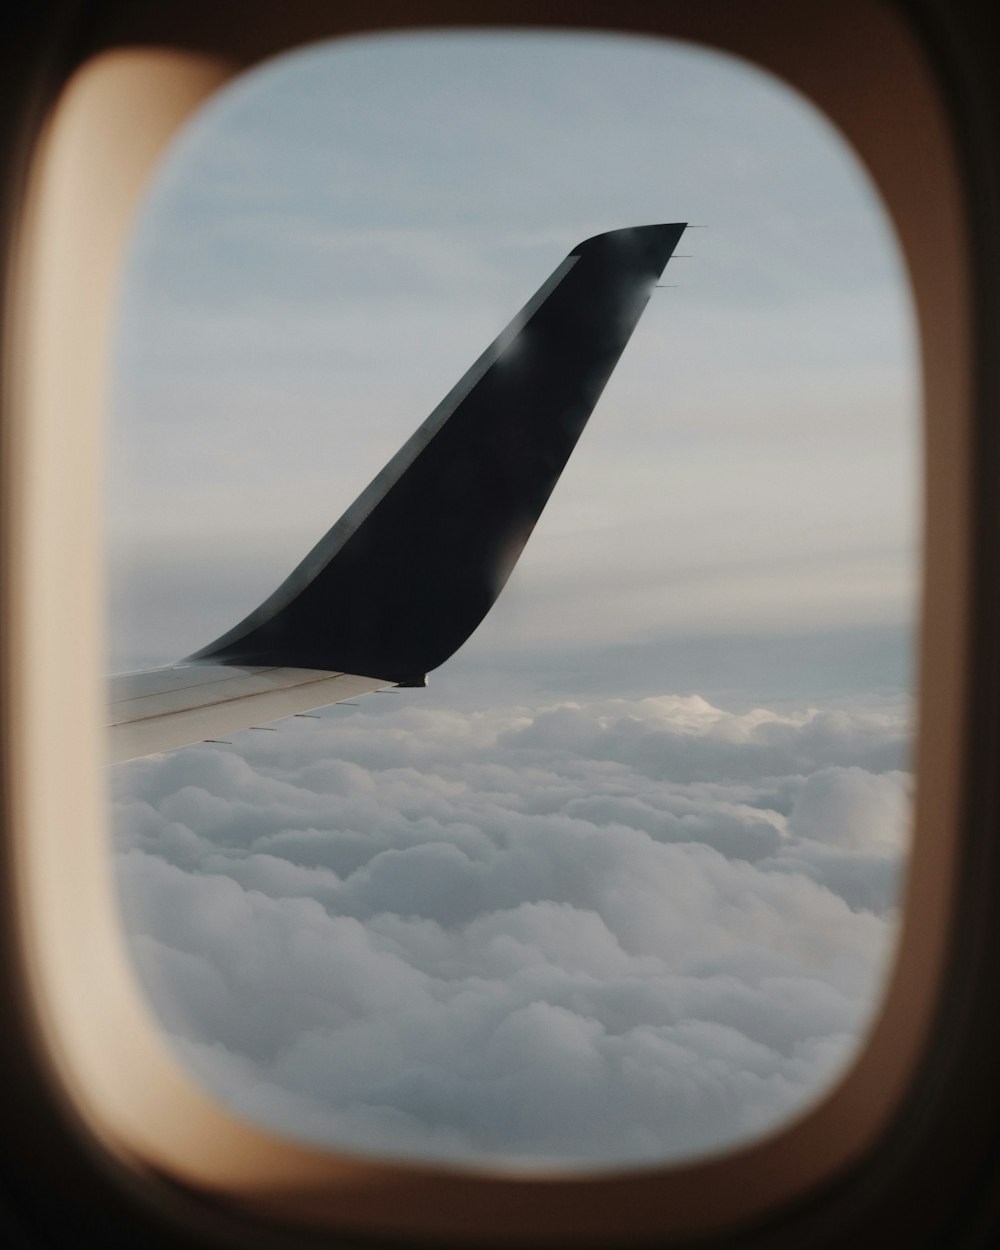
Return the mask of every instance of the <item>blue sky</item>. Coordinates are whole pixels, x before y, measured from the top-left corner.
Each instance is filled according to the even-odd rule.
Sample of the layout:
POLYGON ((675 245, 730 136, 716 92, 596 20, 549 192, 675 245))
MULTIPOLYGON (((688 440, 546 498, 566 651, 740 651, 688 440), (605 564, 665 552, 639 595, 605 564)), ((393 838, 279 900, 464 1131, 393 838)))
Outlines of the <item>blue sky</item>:
POLYGON ((108 466, 109 643, 112 670, 172 662, 220 634, 270 594, 579 240, 612 228, 671 220, 695 222, 653 298, 496 609, 428 688, 375 698, 220 745, 206 744, 113 769, 116 860, 126 930, 138 974, 182 1060, 234 1111, 308 1139, 379 1155, 580 1167, 656 1162, 712 1152, 767 1130, 817 1097, 849 1060, 871 1017, 897 932, 897 886, 909 831, 912 649, 919 535, 919 398, 912 308, 891 227, 863 171, 830 126, 787 87, 737 61, 691 47, 623 38, 493 34, 361 39, 298 53, 247 75, 204 107, 166 157, 138 225, 122 300, 108 466))
POLYGON ((607 228, 658 220, 686 220, 709 227, 687 233, 665 281, 644 317, 502 601, 484 629, 494 649, 536 652, 696 635, 779 634, 906 625, 913 613, 918 403, 911 310, 890 226, 856 161, 826 122, 785 87, 734 60, 694 49, 620 37, 452 36, 366 39, 300 53, 249 75, 210 104, 170 153, 140 226, 122 311, 110 519, 114 567, 135 570, 132 594, 117 581, 112 641, 117 665, 174 658, 219 633, 279 582, 579 239, 607 228))

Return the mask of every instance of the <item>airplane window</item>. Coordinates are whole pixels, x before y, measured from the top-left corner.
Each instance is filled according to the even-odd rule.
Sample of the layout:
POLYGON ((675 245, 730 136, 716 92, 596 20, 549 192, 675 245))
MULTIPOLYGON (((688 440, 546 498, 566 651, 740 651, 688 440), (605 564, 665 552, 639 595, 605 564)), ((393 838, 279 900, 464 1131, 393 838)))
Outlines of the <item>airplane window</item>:
POLYGON ((583 1169, 668 1162, 726 1148, 775 1128, 827 1091, 865 1039, 893 953, 910 821, 919 491, 917 344, 906 278, 889 219, 853 153, 812 106, 758 69, 697 47, 616 36, 442 33, 348 40, 283 56, 216 95, 171 148, 137 226, 121 307, 109 460, 109 672, 168 666, 222 635, 272 593, 578 243, 603 232, 656 223, 689 223, 497 604, 467 644, 419 689, 393 688, 110 768, 121 918, 137 975, 179 1059, 228 1108, 291 1136, 367 1154, 466 1163, 583 1169))

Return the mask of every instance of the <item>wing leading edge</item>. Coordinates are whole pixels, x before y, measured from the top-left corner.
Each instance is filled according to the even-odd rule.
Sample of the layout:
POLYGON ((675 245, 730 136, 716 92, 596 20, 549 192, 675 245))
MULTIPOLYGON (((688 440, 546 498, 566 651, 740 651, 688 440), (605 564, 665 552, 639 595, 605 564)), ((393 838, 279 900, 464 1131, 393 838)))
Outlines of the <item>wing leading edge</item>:
POLYGON ((275 592, 239 624, 174 667, 121 677, 128 690, 112 691, 111 756, 125 760, 338 701, 364 689, 425 684, 426 674, 453 654, 478 626, 500 593, 684 230, 684 223, 618 229, 589 239, 575 248, 398 452, 275 592))

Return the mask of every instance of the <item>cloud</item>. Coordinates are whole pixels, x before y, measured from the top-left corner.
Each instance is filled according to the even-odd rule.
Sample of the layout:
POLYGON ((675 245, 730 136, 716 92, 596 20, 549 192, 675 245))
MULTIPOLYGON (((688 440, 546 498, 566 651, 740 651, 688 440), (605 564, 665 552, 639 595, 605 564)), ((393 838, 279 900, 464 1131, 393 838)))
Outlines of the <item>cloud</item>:
POLYGON ((288 722, 275 734, 243 735, 229 752, 209 745, 135 762, 114 772, 118 875, 125 925, 137 972, 182 1059, 223 1102, 294 1136, 390 1156, 576 1165, 659 1161, 718 1149, 765 1129, 812 1101, 846 1063, 873 1010, 894 940, 896 889, 909 818, 905 709, 729 713, 695 695, 463 713, 401 705, 314 722, 288 722))
POLYGON ((800 791, 789 819, 789 829, 802 838, 858 849, 877 847, 880 843, 897 847, 909 824, 909 777, 898 770, 879 775, 856 766, 820 769, 808 777, 800 791))

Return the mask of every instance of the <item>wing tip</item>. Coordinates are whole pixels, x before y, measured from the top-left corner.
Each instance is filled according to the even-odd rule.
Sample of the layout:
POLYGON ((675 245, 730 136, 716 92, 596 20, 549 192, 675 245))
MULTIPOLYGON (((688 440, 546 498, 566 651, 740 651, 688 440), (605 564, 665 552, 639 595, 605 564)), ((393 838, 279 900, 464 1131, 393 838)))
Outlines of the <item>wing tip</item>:
POLYGON ((592 254, 599 251, 616 252, 624 248, 629 250, 664 249, 674 249, 688 223, 661 223, 648 225, 619 228, 599 233, 584 240, 575 247, 570 255, 579 256, 592 254))

